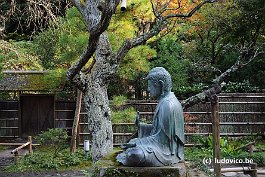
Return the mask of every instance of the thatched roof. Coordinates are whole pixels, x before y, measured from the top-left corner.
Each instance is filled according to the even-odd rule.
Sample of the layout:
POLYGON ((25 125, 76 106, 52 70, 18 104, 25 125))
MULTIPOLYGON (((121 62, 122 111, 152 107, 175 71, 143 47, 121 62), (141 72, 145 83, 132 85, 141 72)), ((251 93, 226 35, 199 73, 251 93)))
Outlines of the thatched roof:
MULTIPOLYGON (((54 80, 52 79, 47 78, 47 77, 49 73, 48 71, 3 71, 3 76, 0 80, 0 91, 58 91, 62 90, 64 83, 57 83, 56 87, 55 88, 53 83, 51 82, 56 81, 56 77, 54 80)), ((57 81, 59 80, 57 77, 57 81)))

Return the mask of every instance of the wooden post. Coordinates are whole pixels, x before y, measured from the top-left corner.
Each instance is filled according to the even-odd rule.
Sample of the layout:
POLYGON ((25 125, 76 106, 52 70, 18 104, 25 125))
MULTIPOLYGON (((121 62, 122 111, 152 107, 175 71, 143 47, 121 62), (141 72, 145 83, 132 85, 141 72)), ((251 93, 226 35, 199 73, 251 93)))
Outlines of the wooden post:
POLYGON ((215 95, 214 95, 212 100, 211 98, 211 104, 212 122, 212 132, 213 154, 213 159, 215 176, 217 177, 221 177, 221 171, 220 154, 220 121, 219 108, 219 104, 217 95, 215 95))
POLYGON ((19 156, 18 151, 15 151, 14 154, 14 160, 15 164, 17 164, 19 156))
POLYGON ((77 93, 76 105, 75 114, 72 130, 71 144, 70 148, 70 152, 73 153, 76 151, 76 144, 78 129, 79 122, 80 116, 81 107, 82 99, 82 90, 81 92, 78 88, 77 93))
POLYGON ((253 164, 250 164, 251 169, 250 176, 253 177, 257 177, 257 164, 255 163, 251 163, 253 164))
POLYGON ((81 141, 80 134, 81 129, 80 124, 78 124, 77 135, 76 142, 77 146, 79 146, 81 141))
POLYGON ((32 154, 33 154, 32 145, 32 137, 30 136, 28 136, 28 142, 30 142, 29 146, 28 144, 29 153, 32 154))

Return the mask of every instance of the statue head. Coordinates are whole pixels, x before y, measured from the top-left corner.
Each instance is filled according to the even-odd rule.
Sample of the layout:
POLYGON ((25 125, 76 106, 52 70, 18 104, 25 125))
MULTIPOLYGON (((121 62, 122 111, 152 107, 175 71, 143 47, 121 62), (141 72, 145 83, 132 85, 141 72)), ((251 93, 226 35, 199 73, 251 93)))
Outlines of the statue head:
POLYGON ((148 81, 148 92, 149 92, 151 97, 155 97, 157 98, 164 95, 166 93, 170 92, 172 88, 172 82, 171 77, 167 70, 165 68, 161 67, 156 67, 152 69, 151 69, 149 73, 146 78, 148 81))

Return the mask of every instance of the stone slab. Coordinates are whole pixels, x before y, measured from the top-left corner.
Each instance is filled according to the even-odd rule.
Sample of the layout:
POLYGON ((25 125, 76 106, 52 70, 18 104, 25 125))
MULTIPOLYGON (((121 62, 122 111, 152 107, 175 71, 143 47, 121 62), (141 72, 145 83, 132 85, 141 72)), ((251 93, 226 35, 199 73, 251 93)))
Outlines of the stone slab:
POLYGON ((185 163, 179 163, 173 166, 157 167, 104 167, 100 168, 99 175, 101 177, 107 177, 116 175, 117 176, 125 177, 129 176, 138 177, 186 177, 186 168, 185 163))

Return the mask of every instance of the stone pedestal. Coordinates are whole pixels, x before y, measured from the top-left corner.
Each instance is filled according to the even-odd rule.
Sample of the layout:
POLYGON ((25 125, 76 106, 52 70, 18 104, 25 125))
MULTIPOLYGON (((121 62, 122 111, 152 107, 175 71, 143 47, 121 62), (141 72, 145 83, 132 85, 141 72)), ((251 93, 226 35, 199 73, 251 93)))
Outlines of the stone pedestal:
POLYGON ((99 173, 100 173, 99 176, 102 177, 108 177, 116 175, 114 176, 125 177, 129 176, 136 177, 186 177, 186 170, 185 163, 179 163, 173 166, 157 167, 104 167, 100 168, 99 173))

